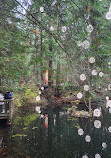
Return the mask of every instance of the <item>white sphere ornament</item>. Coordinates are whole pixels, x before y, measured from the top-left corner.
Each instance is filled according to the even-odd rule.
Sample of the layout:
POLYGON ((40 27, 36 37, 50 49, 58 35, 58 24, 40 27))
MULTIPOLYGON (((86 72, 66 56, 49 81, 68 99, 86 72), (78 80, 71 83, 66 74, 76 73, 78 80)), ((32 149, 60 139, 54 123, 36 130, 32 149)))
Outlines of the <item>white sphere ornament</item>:
POLYGON ((89 91, 89 86, 88 85, 84 85, 84 89, 85 91, 89 91))
POLYGON ((93 57, 92 56, 89 60, 90 63, 94 63, 95 62, 95 58, 93 57))
POLYGON ((106 100, 109 100, 109 98, 110 97, 106 96, 106 100))
POLYGON ((78 93, 77 96, 78 99, 80 99, 84 96, 83 95, 82 93, 78 93))
POLYGON ((83 155, 82 158, 90 158, 86 155, 83 155))
POLYGON ((81 129, 78 129, 78 135, 80 135, 80 136, 84 134, 84 133, 83 129, 79 128, 81 129))
POLYGON ((78 41, 77 44, 78 47, 81 47, 82 46, 82 42, 80 41, 78 41))
POLYGON ((107 12, 105 17, 106 17, 107 20, 111 20, 111 12, 107 12))
POLYGON ((104 73, 103 72, 99 72, 99 76, 102 77, 103 77, 104 73))
POLYGON ((92 72, 91 72, 93 76, 96 76, 97 74, 97 70, 92 70, 92 72))
POLYGON ((111 84, 108 85, 108 90, 111 90, 111 84))
POLYGON ((98 109, 95 109, 93 113, 95 117, 100 117, 101 113, 102 112, 98 109))
POLYGON ((86 142, 90 142, 91 140, 91 138, 88 134, 85 138, 86 142))
POLYGON ((80 76, 80 80, 85 81, 86 79, 86 75, 85 74, 81 74, 80 76))
POLYGON ((111 134, 111 125, 108 129, 108 130, 111 134))
POLYGON ((111 114, 111 106, 109 109, 109 113, 111 114))
POLYGON ((40 12, 44 12, 44 7, 40 7, 40 12))
POLYGON ((101 122, 99 120, 95 120, 94 123, 94 127, 97 128, 101 128, 101 122))
POLYGON ((96 154, 95 157, 96 158, 101 158, 100 154, 96 154))
POLYGON ((40 101, 40 96, 37 96, 36 99, 36 101, 40 101))
POLYGON ((87 27, 87 32, 90 32, 91 33, 94 29, 92 25, 90 23, 87 27))
POLYGON ((90 42, 86 40, 82 43, 82 47, 85 49, 88 49, 90 46, 90 42))
POLYGON ((104 142, 103 141, 102 146, 104 149, 107 148, 107 144, 104 142))
POLYGON ((106 105, 106 106, 111 108, 111 100, 107 100, 106 105))
POLYGON ((36 106, 35 109, 38 113, 41 113, 40 106, 36 106))
POLYGON ((66 26, 62 26, 62 32, 66 32, 67 29, 66 26))
POLYGON ((41 90, 44 90, 44 87, 41 87, 41 90))
POLYGON ((50 28, 50 31, 54 31, 54 27, 52 25, 50 28))

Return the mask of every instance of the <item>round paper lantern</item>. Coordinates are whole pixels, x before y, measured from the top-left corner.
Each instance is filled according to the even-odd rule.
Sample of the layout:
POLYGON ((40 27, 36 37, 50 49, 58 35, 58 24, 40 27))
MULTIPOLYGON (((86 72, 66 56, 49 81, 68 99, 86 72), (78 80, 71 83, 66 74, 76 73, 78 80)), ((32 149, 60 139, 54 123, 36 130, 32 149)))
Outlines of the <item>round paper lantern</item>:
POLYGON ((82 46, 84 49, 88 49, 90 45, 90 42, 86 40, 82 43, 82 46))
POLYGON ((101 128, 101 122, 99 120, 95 120, 94 123, 94 127, 97 128, 101 128))
POLYGON ((95 158, 101 158, 101 157, 98 153, 97 155, 96 153, 95 158))
POLYGON ((77 96, 78 99, 80 99, 84 96, 83 95, 82 93, 78 93, 77 96))
POLYGON ((89 91, 89 86, 88 85, 84 85, 84 89, 85 91, 89 91))
POLYGON ((80 135, 80 136, 84 134, 84 133, 83 129, 79 128, 81 129, 78 129, 78 135, 80 135))
POLYGON ((94 29, 92 25, 90 23, 87 27, 87 32, 90 32, 90 34, 93 30, 94 29))
POLYGON ((81 74, 80 76, 80 80, 85 81, 86 79, 86 75, 85 74, 81 74))
POLYGON ((62 32, 66 32, 67 29, 66 26, 62 26, 62 32))
POLYGON ((91 140, 91 138, 88 134, 85 138, 86 142, 90 142, 91 140))
POLYGON ((52 25, 50 28, 50 31, 54 31, 54 27, 52 25))
POLYGON ((96 76, 97 74, 97 70, 92 70, 92 72, 91 72, 93 76, 96 76))
POLYGON ((107 147, 107 144, 104 142, 103 141, 102 146, 104 149, 107 147))
POLYGON ((95 117, 100 117, 101 113, 99 109, 95 109, 93 114, 94 114, 95 117))
POLYGON ((99 75, 101 77, 103 77, 104 73, 102 72, 100 72, 99 75))
POLYGON ((108 129, 108 130, 111 134, 111 125, 108 129))
POLYGON ((37 96, 36 99, 36 101, 40 101, 40 96, 37 96))
POLYGON ((111 12, 107 12, 106 15, 106 19, 109 20, 111 19, 111 12))
POLYGON ((40 12, 44 12, 44 7, 40 7, 40 12))
POLYGON ((92 56, 89 60, 90 63, 94 63, 95 62, 95 58, 93 57, 92 56))
POLYGON ((106 105, 111 108, 111 100, 107 100, 106 105))

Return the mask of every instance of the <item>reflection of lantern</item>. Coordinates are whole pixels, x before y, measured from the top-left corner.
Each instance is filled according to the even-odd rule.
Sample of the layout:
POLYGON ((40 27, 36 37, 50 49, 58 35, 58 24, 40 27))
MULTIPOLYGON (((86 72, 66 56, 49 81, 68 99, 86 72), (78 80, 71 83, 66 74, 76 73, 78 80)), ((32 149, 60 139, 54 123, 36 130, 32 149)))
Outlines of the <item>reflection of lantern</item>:
POLYGON ((48 70, 46 70, 45 75, 45 81, 47 85, 48 83, 48 70))
POLYGON ((94 123, 94 127, 97 128, 101 128, 101 122, 99 120, 95 120, 94 123))
POLYGON ((45 127, 48 128, 48 114, 45 114, 45 127))
POLYGON ((108 147, 107 146, 107 145, 104 141, 102 144, 103 149, 104 148, 108 147))
POLYGON ((94 112, 94 116, 96 117, 100 117, 101 113, 99 109, 95 109, 94 112))
POLYGON ((81 129, 78 129, 78 133, 80 136, 84 134, 84 133, 83 129, 79 128, 81 129))
POLYGON ((101 158, 101 157, 98 153, 97 155, 96 153, 95 158, 101 158))
POLYGON ((85 138, 86 142, 90 142, 91 140, 91 138, 88 134, 85 138))

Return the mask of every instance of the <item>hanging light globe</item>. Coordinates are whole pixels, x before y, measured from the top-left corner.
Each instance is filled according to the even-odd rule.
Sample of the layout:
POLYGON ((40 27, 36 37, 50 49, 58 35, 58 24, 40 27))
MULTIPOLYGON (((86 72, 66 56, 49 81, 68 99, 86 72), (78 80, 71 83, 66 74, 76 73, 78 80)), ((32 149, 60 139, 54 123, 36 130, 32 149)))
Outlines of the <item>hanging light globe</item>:
POLYGON ((85 81, 86 79, 86 75, 85 74, 81 74, 80 76, 80 80, 85 81))
POLYGON ((81 129, 78 129, 78 135, 80 135, 80 136, 84 134, 84 133, 83 129, 79 128, 81 129))
POLYGON ((83 95, 82 93, 78 93, 77 96, 78 99, 80 99, 84 96, 83 95))
POLYGON ((101 113, 102 112, 98 109, 95 109, 93 113, 95 117, 100 117, 101 113))
POLYGON ((111 20, 111 12, 107 12, 106 14, 106 18, 107 20, 111 20))
POLYGON ((102 146, 104 149, 107 148, 107 144, 104 142, 103 141, 102 146))
POLYGON ((99 120, 95 120, 94 123, 94 127, 97 128, 101 128, 101 122, 99 120))
POLYGON ((91 141, 91 137, 88 135, 87 134, 85 138, 86 142, 90 142, 91 141))
POLYGON ((87 27, 87 32, 91 33, 94 29, 92 25, 90 23, 87 27))
POLYGON ((90 63, 94 63, 95 62, 95 58, 93 57, 92 56, 89 60, 90 63))

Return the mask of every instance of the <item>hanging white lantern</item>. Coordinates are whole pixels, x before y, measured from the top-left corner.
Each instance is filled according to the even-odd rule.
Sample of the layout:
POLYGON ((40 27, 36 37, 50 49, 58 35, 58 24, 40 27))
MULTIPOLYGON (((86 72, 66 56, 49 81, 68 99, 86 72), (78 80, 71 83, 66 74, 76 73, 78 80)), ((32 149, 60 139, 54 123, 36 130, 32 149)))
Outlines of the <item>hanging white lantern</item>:
POLYGON ((106 105, 106 106, 111 108, 111 100, 107 100, 106 105))
POLYGON ((88 49, 90 46, 90 42, 86 40, 82 43, 82 47, 85 49, 88 49))
POLYGON ((44 90, 44 87, 41 87, 41 90, 44 90))
POLYGON ((40 106, 36 106, 35 109, 38 113, 41 113, 40 106))
POLYGON ((103 77, 104 73, 103 72, 99 72, 99 76, 102 77, 103 77))
POLYGON ((101 113, 99 109, 95 109, 93 114, 94 114, 95 117, 100 117, 101 113))
POLYGON ((107 12, 106 15, 106 19, 109 20, 111 19, 111 12, 107 12))
POLYGON ((62 26, 62 32, 66 32, 67 29, 66 26, 62 26))
POLYGON ((85 91, 89 91, 89 86, 88 85, 84 85, 84 89, 85 91))
POLYGON ((111 90, 111 84, 108 85, 108 90, 111 90))
POLYGON ((40 7, 40 12, 44 12, 44 7, 40 7))
POLYGON ((108 130, 111 134, 111 125, 108 129, 108 130))
POLYGON ((81 129, 78 129, 78 135, 80 135, 80 136, 84 134, 84 133, 83 129, 79 128, 81 129))
POLYGON ((78 93, 77 96, 78 99, 80 99, 84 96, 83 95, 82 93, 78 93))
POLYGON ((93 30, 94 29, 92 25, 90 23, 87 27, 87 32, 90 32, 90 34, 93 30))
POLYGON ((96 76, 97 74, 97 70, 92 70, 92 72, 91 72, 93 76, 96 76))
POLYGON ((90 63, 94 63, 95 62, 95 58, 93 57, 92 56, 89 60, 90 63))
POLYGON ((86 155, 83 155, 82 158, 90 158, 86 155))
POLYGON ((86 142, 90 142, 91 140, 91 138, 88 134, 85 138, 86 142))
POLYGON ((109 100, 109 98, 110 97, 106 96, 106 100, 109 100))
POLYGON ((82 46, 82 42, 80 41, 78 41, 77 44, 78 47, 81 47, 82 46))
POLYGON ((52 25, 50 28, 50 31, 54 31, 54 27, 52 25))
POLYGON ((95 120, 94 123, 94 127, 97 128, 101 128, 101 122, 99 120, 95 120))
POLYGON ((97 153, 95 156, 95 158, 101 158, 100 154, 97 153))
POLYGON ((37 96, 36 99, 36 101, 40 101, 40 96, 37 96))
POLYGON ((80 76, 80 80, 85 81, 86 79, 86 75, 85 74, 81 74, 80 76))
POLYGON ((102 146, 104 149, 107 147, 107 144, 104 142, 103 141, 102 146))

